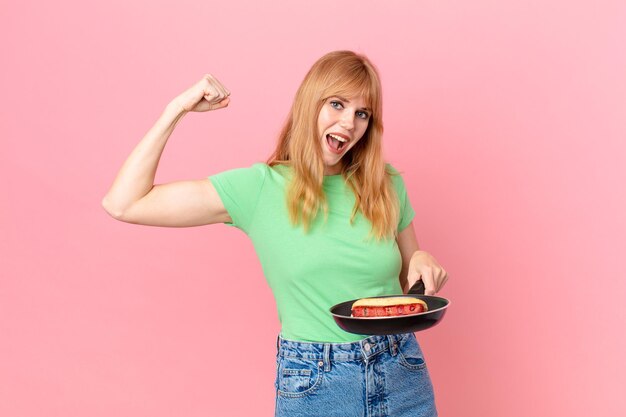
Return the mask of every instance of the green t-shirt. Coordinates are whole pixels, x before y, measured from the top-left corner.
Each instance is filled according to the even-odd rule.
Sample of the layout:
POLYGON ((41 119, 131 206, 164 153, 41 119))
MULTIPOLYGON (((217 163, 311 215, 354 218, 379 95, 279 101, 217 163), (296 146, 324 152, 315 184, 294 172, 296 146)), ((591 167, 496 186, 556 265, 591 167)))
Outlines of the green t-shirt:
MULTIPOLYGON (((367 336, 348 333, 338 327, 329 311, 330 307, 341 302, 359 298, 403 293, 398 279, 401 268, 401 256, 395 239, 380 240, 367 238, 372 225, 359 211, 352 226, 350 218, 355 201, 354 194, 341 175, 324 176, 323 186, 329 209, 326 224, 321 209, 306 235, 301 225, 295 227, 290 223, 286 203, 286 191, 291 168, 280 165, 272 167, 258 162, 248 168, 232 169, 209 177, 231 218, 233 223, 225 223, 243 230, 251 239, 262 266, 265 277, 274 295, 282 328, 280 333, 285 339, 315 342, 354 342, 367 336)), ((410 224, 415 214, 410 204, 401 175, 393 175, 393 181, 400 203, 399 232, 410 224)))

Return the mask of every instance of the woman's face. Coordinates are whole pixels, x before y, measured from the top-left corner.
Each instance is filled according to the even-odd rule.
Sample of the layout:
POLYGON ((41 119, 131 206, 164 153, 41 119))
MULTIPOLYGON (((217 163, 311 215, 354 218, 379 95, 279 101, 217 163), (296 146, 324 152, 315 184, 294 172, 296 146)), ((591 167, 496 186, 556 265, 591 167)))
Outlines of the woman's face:
POLYGON ((363 136, 368 126, 371 113, 370 109, 366 108, 365 100, 361 96, 353 97, 346 97, 332 96, 325 100, 318 117, 318 130, 321 142, 323 158, 325 166, 325 175, 335 175, 341 172, 341 159, 363 136))

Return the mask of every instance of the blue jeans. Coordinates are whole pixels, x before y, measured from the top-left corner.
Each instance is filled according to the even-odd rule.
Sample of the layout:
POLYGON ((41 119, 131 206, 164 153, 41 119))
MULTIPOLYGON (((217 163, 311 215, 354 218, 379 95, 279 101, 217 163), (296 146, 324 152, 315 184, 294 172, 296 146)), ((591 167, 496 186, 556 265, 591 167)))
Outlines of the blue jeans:
POLYGON ((424 358, 414 333, 396 335, 372 336, 353 343, 313 343, 285 340, 279 335, 277 342, 276 408, 274 417, 437 417, 433 389, 424 358))

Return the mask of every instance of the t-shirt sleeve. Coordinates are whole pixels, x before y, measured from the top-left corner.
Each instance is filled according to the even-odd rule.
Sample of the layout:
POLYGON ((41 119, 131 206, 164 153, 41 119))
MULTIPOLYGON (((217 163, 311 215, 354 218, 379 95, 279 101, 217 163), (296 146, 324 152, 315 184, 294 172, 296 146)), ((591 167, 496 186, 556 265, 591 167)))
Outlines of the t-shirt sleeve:
POLYGON ((415 212, 410 202, 403 178, 397 170, 388 164, 388 171, 392 173, 392 182, 395 188, 399 201, 400 214, 397 231, 400 232, 406 228, 411 222, 415 216, 415 212))
POLYGON ((221 200, 233 222, 225 222, 226 225, 237 227, 248 234, 250 224, 253 218, 262 190, 267 173, 267 169, 265 164, 258 163, 246 168, 241 168, 224 171, 208 177, 215 188, 221 200))

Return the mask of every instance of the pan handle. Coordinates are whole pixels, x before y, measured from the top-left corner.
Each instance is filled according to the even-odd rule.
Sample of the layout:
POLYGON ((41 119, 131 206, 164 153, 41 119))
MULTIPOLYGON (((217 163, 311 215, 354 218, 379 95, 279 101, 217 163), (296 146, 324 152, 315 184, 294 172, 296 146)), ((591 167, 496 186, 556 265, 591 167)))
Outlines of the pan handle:
POLYGON ((419 280, 408 290, 407 294, 411 294, 424 295, 425 291, 425 287, 423 281, 424 280, 419 280))

